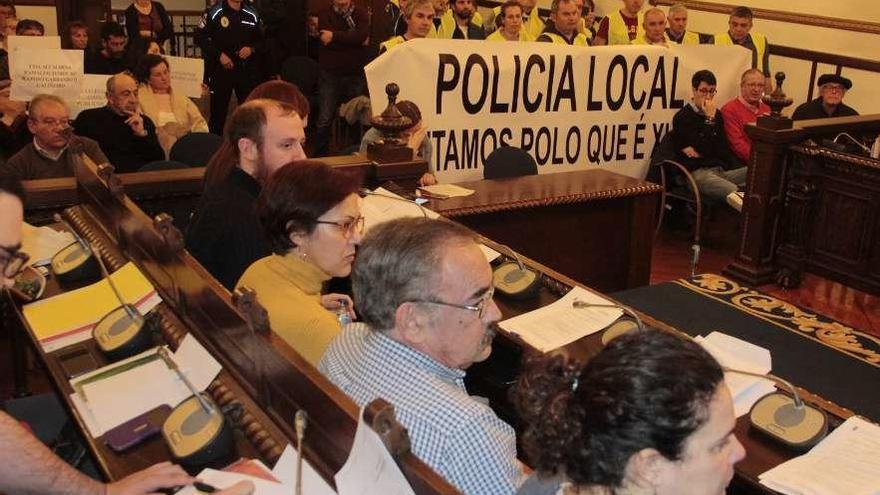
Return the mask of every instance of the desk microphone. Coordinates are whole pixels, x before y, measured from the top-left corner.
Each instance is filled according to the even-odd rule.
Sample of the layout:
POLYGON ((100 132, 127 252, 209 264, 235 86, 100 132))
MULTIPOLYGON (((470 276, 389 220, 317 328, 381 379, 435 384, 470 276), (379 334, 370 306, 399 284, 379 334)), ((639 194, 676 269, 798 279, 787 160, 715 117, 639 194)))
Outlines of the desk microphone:
POLYGON ((516 252, 508 246, 503 244, 497 243, 499 247, 503 248, 504 253, 515 261, 505 261, 493 269, 493 285, 498 293, 513 299, 526 299, 537 295, 540 288, 540 284, 541 278, 539 273, 526 267, 516 252))
POLYGON ((612 324, 606 329, 601 338, 603 345, 606 345, 617 337, 634 330, 641 332, 645 331, 646 327, 637 313, 632 309, 625 305, 613 303, 593 303, 576 299, 572 303, 572 308, 600 308, 619 309, 633 320, 619 320, 612 324))
POLYGON ((60 214, 56 213, 53 217, 54 221, 63 225, 74 237, 76 241, 63 248, 51 258, 52 271, 62 284, 84 280, 91 280, 99 278, 100 272, 96 262, 96 258, 91 247, 60 214))
POLYGON ((767 379, 786 389, 791 395, 787 395, 780 392, 772 392, 759 399, 752 407, 749 414, 750 423, 759 431, 775 439, 792 448, 799 450, 806 450, 819 442, 827 435, 828 427, 828 419, 824 411, 803 402, 794 386, 788 381, 769 373, 765 374, 723 367, 723 371, 727 372, 767 379))
POLYGON ((110 361, 115 361, 129 357, 144 351, 152 346, 153 342, 152 334, 153 324, 148 325, 148 320, 133 306, 126 303, 112 278, 109 274, 100 256, 95 256, 104 279, 108 282, 120 306, 105 315, 95 326, 92 331, 93 337, 100 350, 105 354, 110 361))
MULTIPOLYGON (((838 144, 838 138, 845 137, 849 139, 849 141, 855 144, 860 148, 868 155, 872 155, 872 149, 866 146, 860 141, 855 138, 851 135, 845 132, 841 132, 832 139, 833 143, 838 144)), ((875 146, 876 148, 876 141, 875 146)))

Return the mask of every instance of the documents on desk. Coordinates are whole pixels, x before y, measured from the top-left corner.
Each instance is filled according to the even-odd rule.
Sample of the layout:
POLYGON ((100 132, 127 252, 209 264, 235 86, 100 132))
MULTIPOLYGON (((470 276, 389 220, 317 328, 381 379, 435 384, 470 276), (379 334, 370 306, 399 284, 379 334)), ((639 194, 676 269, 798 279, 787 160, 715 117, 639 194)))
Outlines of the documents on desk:
POLYGON ((428 194, 421 194, 425 197, 428 197, 434 199, 445 199, 455 197, 464 197, 469 196, 475 193, 475 190, 469 189, 453 184, 434 184, 436 185, 424 186, 419 187, 420 190, 428 194))
MULTIPOLYGON (((96 323, 108 313, 120 305, 107 280, 102 280, 94 284, 25 305, 22 310, 24 317, 45 352, 51 352, 60 348, 90 339, 92 330, 96 323)), ((145 314, 161 302, 161 298, 150 283, 133 263, 129 262, 115 272, 111 276, 126 302, 135 305, 141 313, 145 314)))
MULTIPOLYGON (((70 383, 75 392, 70 397, 92 436, 97 438, 114 427, 164 404, 173 407, 193 394, 157 354, 158 347, 72 379, 70 383)), ((205 390, 221 370, 221 366, 193 336, 188 334, 183 340, 173 358, 181 370, 198 390, 205 390)))
POLYGON ((852 416, 806 454, 787 461, 764 473, 759 476, 761 484, 779 492, 792 495, 880 495, 880 427, 860 417, 852 416))
POLYGON ((76 241, 71 233, 58 231, 47 226, 37 227, 31 225, 25 222, 22 227, 22 246, 21 250, 30 256, 30 264, 38 266, 49 264, 53 256, 63 248, 76 241))
POLYGON ((578 300, 595 304, 614 304, 614 303, 580 287, 575 287, 562 298, 547 306, 500 322, 500 327, 508 332, 515 334, 533 347, 545 353, 561 347, 581 338, 606 328, 623 314, 622 309, 597 307, 581 308, 573 308, 573 301, 578 300))
MULTIPOLYGON (((755 373, 762 374, 770 373, 772 366, 772 358, 769 350, 723 333, 715 331, 705 337, 697 336, 694 340, 701 344, 723 367, 755 373)), ((773 381, 731 372, 726 372, 725 381, 733 398, 736 417, 742 416, 748 413, 755 402, 767 394, 776 390, 773 381)))
MULTIPOLYGON (((362 211, 365 221, 365 232, 369 230, 380 223, 400 218, 415 217, 424 217, 434 219, 440 217, 438 213, 423 207, 410 200, 396 194, 386 189, 379 187, 364 197, 362 203, 362 211)), ((500 253, 480 243, 481 249, 489 262, 499 257, 500 253)))
POLYGON ((339 495, 415 495, 411 487, 379 436, 363 419, 363 408, 359 414, 360 418, 351 450, 348 458, 338 473, 334 477, 339 495))

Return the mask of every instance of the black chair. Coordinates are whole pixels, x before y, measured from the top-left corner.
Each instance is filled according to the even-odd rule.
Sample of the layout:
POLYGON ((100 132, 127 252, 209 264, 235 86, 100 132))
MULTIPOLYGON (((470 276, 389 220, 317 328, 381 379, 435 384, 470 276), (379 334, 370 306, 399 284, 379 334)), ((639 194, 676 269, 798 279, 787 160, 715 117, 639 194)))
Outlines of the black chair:
POLYGON ((190 167, 201 167, 206 165, 210 159, 221 145, 223 141, 221 137, 211 133, 203 133, 189 133, 183 136, 175 142, 170 151, 169 156, 170 161, 178 162, 190 167))
POLYGON ((309 101, 310 105, 313 109, 317 107, 317 101, 319 74, 319 67, 317 61, 309 57, 303 56, 292 56, 283 62, 281 69, 281 78, 285 81, 295 84, 303 94, 309 101))
POLYGON ((485 161, 483 172, 484 179, 495 179, 517 177, 531 175, 538 175, 537 165, 533 157, 523 150, 519 148, 507 146, 502 146, 492 151, 485 161))
POLYGON ((150 162, 142 166, 138 169, 138 172, 146 172, 168 170, 190 168, 187 164, 171 160, 159 160, 150 162))

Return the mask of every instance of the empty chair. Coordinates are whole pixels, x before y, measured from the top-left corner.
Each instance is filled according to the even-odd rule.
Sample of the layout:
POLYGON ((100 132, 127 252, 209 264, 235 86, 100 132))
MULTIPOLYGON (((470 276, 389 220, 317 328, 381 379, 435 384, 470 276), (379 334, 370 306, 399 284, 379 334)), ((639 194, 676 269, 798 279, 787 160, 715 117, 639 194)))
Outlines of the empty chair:
POLYGON ((204 167, 222 143, 221 137, 211 133, 190 133, 183 136, 175 142, 170 151, 169 156, 170 160, 184 164, 190 167, 204 167))
POLYGON ((515 177, 538 174, 537 165, 533 157, 523 150, 519 148, 507 146, 503 146, 494 150, 485 160, 483 174, 485 179, 494 179, 515 177))

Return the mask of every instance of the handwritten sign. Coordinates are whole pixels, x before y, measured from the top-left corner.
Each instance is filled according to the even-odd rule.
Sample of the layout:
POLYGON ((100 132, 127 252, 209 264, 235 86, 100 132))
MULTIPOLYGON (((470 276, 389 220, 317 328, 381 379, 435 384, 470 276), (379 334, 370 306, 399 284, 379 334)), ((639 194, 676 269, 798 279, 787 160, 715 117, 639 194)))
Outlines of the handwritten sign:
POLYGON ((60 36, 30 36, 10 35, 7 39, 7 50, 10 54, 9 67, 11 75, 15 62, 12 54, 19 49, 61 49, 60 36))
POLYGON ((167 56, 171 78, 171 84, 174 91, 192 98, 199 98, 202 94, 202 87, 204 71, 204 60, 201 59, 167 56))
POLYGON ((106 90, 106 81, 110 76, 106 75, 84 74, 81 83, 79 96, 71 106, 71 118, 75 118, 82 111, 88 109, 101 107, 107 105, 106 90))
POLYGON ((10 99, 18 101, 29 101, 38 94, 52 94, 63 98, 71 102, 80 95, 80 84, 83 74, 83 54, 82 50, 38 49, 30 49, 20 48, 10 53, 10 69, 12 83, 10 99))

